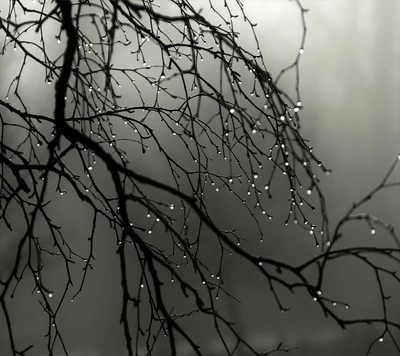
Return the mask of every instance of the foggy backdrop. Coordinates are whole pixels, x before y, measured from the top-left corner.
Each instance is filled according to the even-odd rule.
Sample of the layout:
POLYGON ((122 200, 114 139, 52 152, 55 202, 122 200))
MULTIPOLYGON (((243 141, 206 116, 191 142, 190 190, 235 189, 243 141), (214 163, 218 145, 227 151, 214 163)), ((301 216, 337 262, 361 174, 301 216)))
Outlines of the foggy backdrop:
MULTIPOLYGON (((300 84, 301 98, 304 108, 301 113, 303 136, 311 141, 315 152, 333 172, 328 176, 322 176, 322 187, 326 195, 332 228, 353 202, 359 199, 380 182, 390 165, 400 152, 399 138, 400 130, 400 0, 329 1, 311 0, 301 2, 310 11, 305 15, 308 29, 305 50, 300 63, 300 84)), ((350 328, 345 333, 331 320, 324 318, 318 306, 301 292, 293 296, 283 292, 282 302, 292 309, 282 315, 273 299, 264 280, 245 264, 232 258, 225 270, 227 289, 240 300, 242 305, 226 297, 220 297, 221 310, 236 323, 238 331, 246 335, 249 341, 268 350, 283 340, 285 347, 299 347, 293 354, 300 356, 313 356, 364 355, 370 342, 377 336, 375 326, 350 328)), ((71 356, 90 356, 125 355, 123 332, 119 324, 121 295, 118 257, 115 253, 115 240, 107 239, 108 226, 103 222, 104 235, 100 232, 95 251, 94 271, 90 271, 84 291, 71 303, 65 304, 59 316, 61 329, 71 356)), ((294 1, 242 0, 249 17, 259 24, 256 28, 268 69, 275 77, 282 68, 292 63, 299 49, 302 28, 298 9, 294 1)), ((346 300, 352 307, 344 315, 361 316, 380 312, 379 296, 376 290, 369 288, 373 283, 370 271, 343 260, 329 274, 330 282, 326 292, 339 298, 346 296, 346 300)), ((262 223, 269 236, 264 245, 255 247, 271 257, 298 263, 317 252, 306 231, 290 226, 284 227, 287 201, 278 199, 272 208, 275 220, 262 223)), ((28 355, 44 356, 46 318, 35 294, 30 295, 30 285, 23 285, 9 306, 16 333, 17 342, 39 344, 28 355)), ((92 216, 85 216, 85 210, 76 209, 74 198, 66 196, 62 202, 66 209, 52 215, 59 219, 77 247, 86 243, 80 240, 80 231, 90 226, 92 216)), ((31 93, 31 111, 51 115, 53 108, 53 94, 39 73, 33 71, 24 73, 31 85, 24 90, 31 93)), ((380 195, 368 207, 368 213, 380 216, 399 229, 400 193, 393 190, 380 195)), ((218 221, 230 226, 234 221, 240 231, 250 235, 256 235, 255 225, 248 226, 245 219, 216 196, 212 209, 220 215, 218 221)), ((200 340, 207 341, 205 355, 219 355, 223 351, 213 340, 212 330, 204 328, 201 321, 183 324, 200 340)), ((19 231, 10 232, 5 229, 0 234, 0 272, 12 263, 12 253, 19 231)), ((0 61, 0 96, 4 97, 9 84, 19 67, 12 57, 0 61)), ((157 156, 140 156, 140 166, 144 172, 161 177, 166 162, 156 161, 157 156)), ((391 241, 378 230, 376 235, 370 236, 367 226, 361 224, 347 231, 352 239, 359 241, 385 238, 389 246, 391 241)), ((47 283, 56 286, 60 275, 64 275, 64 265, 53 264, 46 272, 47 283)), ((373 355, 396 355, 393 345, 383 342, 375 348, 373 355)), ((9 356, 8 336, 5 329, 0 329, 0 356, 9 356)), ((280 84, 284 90, 294 94, 294 74, 283 77, 280 84)), ((392 305, 400 323, 400 300, 393 300, 392 305)), ((196 0, 196 6, 203 7, 206 15, 209 2, 196 0)), ((240 42, 245 45, 249 30, 243 30, 240 42)), ((209 263, 213 263, 213 249, 210 248, 209 263)), ((396 170, 395 178, 400 179, 400 171, 396 170)), ((171 289, 171 302, 176 297, 171 289)), ((157 355, 168 354, 159 349, 157 355)), ((393 287, 399 293, 399 286, 393 287)))

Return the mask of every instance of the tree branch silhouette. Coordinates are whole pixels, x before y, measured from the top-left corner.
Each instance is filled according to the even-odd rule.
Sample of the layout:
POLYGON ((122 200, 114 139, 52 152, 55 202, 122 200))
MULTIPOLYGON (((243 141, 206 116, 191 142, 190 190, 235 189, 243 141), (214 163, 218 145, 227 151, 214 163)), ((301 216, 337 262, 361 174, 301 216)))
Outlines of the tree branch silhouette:
POLYGON ((100 220, 107 221, 115 239, 119 261, 122 295, 120 317, 128 356, 139 355, 139 345, 144 342, 147 355, 151 355, 163 335, 168 338, 170 355, 179 355, 179 343, 186 342, 197 356, 205 354, 196 337, 185 329, 181 321, 200 314, 208 318, 227 355, 237 354, 240 346, 245 346, 254 356, 292 351, 281 344, 267 352, 254 346, 236 331, 234 323, 219 312, 216 302, 221 292, 234 299, 224 285, 224 261, 231 253, 241 258, 263 277, 281 312, 290 311, 280 300, 281 287, 293 294, 302 289, 317 302, 325 316, 333 319, 342 328, 357 324, 376 324, 385 327, 366 352, 388 335, 400 353, 394 332, 400 325, 388 311, 388 297, 382 274, 400 282, 395 270, 388 267, 385 260, 399 264, 400 243, 393 227, 379 218, 356 211, 384 189, 397 187, 400 183, 388 181, 399 162, 397 158, 381 183, 347 212, 330 234, 328 214, 317 174, 330 172, 314 153, 300 129, 301 102, 299 84, 299 65, 306 38, 305 8, 296 0, 303 27, 301 44, 294 62, 274 79, 266 67, 255 28, 240 1, 224 2, 222 7, 210 0, 210 10, 220 23, 208 17, 189 0, 170 0, 177 15, 168 15, 153 1, 109 0, 87 1, 57 0, 53 2, 39 0, 39 8, 17 0, 10 0, 7 14, 0 18, 0 28, 3 38, 2 56, 11 49, 18 51, 23 59, 17 75, 10 84, 5 100, 0 100, 1 137, 0 164, 0 220, 10 232, 14 223, 8 218, 11 214, 21 216, 18 228, 22 230, 12 267, 0 280, 0 302, 9 338, 11 354, 30 356, 34 345, 17 345, 8 306, 24 277, 32 280, 43 310, 48 315, 47 350, 50 356, 61 350, 67 355, 68 346, 57 323, 58 315, 64 304, 80 296, 93 264, 100 220), (257 228, 260 242, 264 237, 263 219, 273 219, 267 208, 276 186, 283 185, 289 194, 285 224, 294 223, 309 232, 318 254, 297 265, 265 255, 254 255, 243 242, 247 239, 234 229, 224 229, 211 211, 212 198, 227 191, 257 228), (324 293, 327 267, 341 258, 352 258, 361 262, 374 275, 382 306, 382 315, 355 319, 343 317, 336 306, 350 307, 345 301, 334 300, 324 293), (56 194, 67 195, 77 197, 76 209, 89 208, 92 215, 87 254, 83 254, 72 247, 70 235, 64 233, 63 223, 54 218, 56 194), (31 111, 23 89, 28 84, 24 80, 28 66, 40 67, 54 95, 53 115, 31 111), (364 246, 339 247, 344 238, 343 227, 354 221, 366 223, 374 234, 377 225, 391 237, 386 247, 364 246), (63 291, 54 291, 43 275, 46 255, 52 255, 65 266, 66 277, 63 291), (150 155, 154 150, 167 166, 164 177, 153 177, 141 171, 138 155, 150 155), (169 306, 165 293, 165 283, 176 283, 181 296, 192 303, 192 309, 179 313, 169 306), (204 262, 205 236, 211 236, 219 247, 217 272, 204 262), (296 72, 295 101, 278 86, 280 78, 293 68, 296 72), (241 20, 249 25, 256 49, 243 46, 235 24, 241 20), (134 285, 128 265, 133 259, 140 265, 140 284, 134 285), (51 244, 36 232, 39 223, 45 225, 51 244), (73 277, 71 265, 83 265, 80 280, 73 277), (56 31, 55 39, 60 46, 53 51, 47 33, 56 31), (133 309, 138 313, 135 321, 129 316, 133 309), (179 148, 179 154, 172 149, 171 141, 179 148), (207 75, 207 69, 216 71, 213 76, 207 75), (167 238, 171 248, 166 249, 164 243, 167 238), (9 138, 17 132, 17 141, 9 138), (316 277, 307 272, 317 270, 316 277), (157 234, 160 240, 148 238, 157 234), (106 178, 108 189, 102 187, 106 178))

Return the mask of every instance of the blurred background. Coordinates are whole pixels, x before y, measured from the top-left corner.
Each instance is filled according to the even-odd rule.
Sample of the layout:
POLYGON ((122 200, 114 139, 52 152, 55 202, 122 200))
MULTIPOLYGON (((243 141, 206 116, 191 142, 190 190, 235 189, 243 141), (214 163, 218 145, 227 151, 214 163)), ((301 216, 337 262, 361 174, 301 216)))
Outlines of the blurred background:
MULTIPOLYGON (((301 113, 303 136, 310 140, 316 154, 333 173, 321 177, 321 186, 325 194, 332 229, 353 203, 364 196, 379 183, 399 153, 400 115, 400 0, 332 1, 310 0, 301 2, 309 10, 306 14, 307 38, 300 64, 300 89, 303 106, 301 113)), ((266 351, 275 347, 282 341, 285 347, 298 347, 290 353, 300 356, 365 355, 371 342, 381 335, 383 329, 377 326, 353 327, 344 332, 333 320, 324 317, 319 307, 304 293, 289 294, 281 289, 282 303, 291 310, 281 314, 266 283, 259 274, 233 255, 227 259, 224 266, 226 289, 242 303, 223 295, 216 302, 222 314, 235 322, 237 330, 252 344, 266 351)), ((121 307, 119 265, 114 238, 110 240, 107 223, 100 220, 95 250, 94 270, 90 271, 83 292, 71 303, 66 303, 60 311, 58 324, 71 356, 89 356, 126 355, 122 328, 119 322, 121 307)), ((294 264, 304 261, 317 253, 314 243, 306 232, 293 225, 284 226, 287 210, 287 201, 276 196, 268 208, 275 218, 261 223, 268 236, 261 246, 258 241, 258 230, 242 212, 226 202, 223 193, 214 197, 210 211, 227 230, 235 226, 241 234, 248 236, 248 249, 294 264)), ((273 77, 294 60, 300 48, 302 29, 301 18, 295 1, 259 0, 241 0, 251 21, 258 23, 256 29, 267 66, 273 77)), ((350 309, 337 311, 344 317, 381 316, 382 309, 376 282, 371 272, 360 264, 344 259, 329 270, 326 287, 323 292, 350 305, 350 309)), ((8 303, 18 342, 22 345, 38 344, 28 355, 37 356, 46 355, 44 337, 48 321, 35 293, 31 294, 32 284, 28 282, 21 285, 14 299, 8 303)), ((90 230, 92 219, 89 210, 76 208, 77 199, 68 196, 54 197, 53 203, 62 208, 53 212, 54 219, 62 224, 73 246, 78 249, 87 249, 85 234, 90 230)), ((26 85, 23 89, 30 111, 51 115, 53 108, 53 90, 43 80, 43 74, 33 70, 24 72, 26 85)), ((389 190, 378 195, 363 211, 382 218, 399 229, 400 194, 398 190, 389 190)), ((182 320, 182 324, 202 345, 205 355, 223 355, 223 349, 212 329, 198 316, 194 321, 182 320)), ((366 224, 354 224, 345 230, 351 244, 384 244, 393 247, 391 239, 380 228, 372 237, 366 224)), ((18 240, 18 228, 12 232, 0 226, 0 275, 10 267, 18 240)), ((10 82, 21 64, 17 53, 7 53, 0 61, 0 96, 5 97, 10 82)), ((143 173, 162 178, 167 164, 156 155, 135 156, 135 163, 143 173)), ((64 266, 49 259, 45 273, 47 284, 57 289, 65 278, 64 266)), ((400 322, 400 288, 389 279, 385 281, 395 297, 389 303, 395 321, 400 322)), ((4 318, 0 315, 0 356, 10 355, 4 318)), ((398 355, 392 343, 385 340, 373 349, 372 355, 398 355)), ((220 255, 211 240, 205 258, 212 268, 216 268, 220 255)), ((287 93, 294 95, 295 76, 291 73, 282 78, 280 85, 287 93)), ((167 299, 173 305, 180 304, 179 290, 167 286, 167 299)), ((241 43, 250 45, 250 31, 238 21, 237 29, 241 34, 241 43)), ((209 1, 197 0, 195 6, 204 8, 203 17, 209 12, 209 1)), ((135 272, 139 267, 135 261, 130 261, 132 268, 132 280, 137 281, 139 277, 135 272)), ((182 343, 179 354, 185 356, 194 353, 182 343)), ((160 346, 153 355, 170 354, 160 346)), ((393 179, 400 180, 400 170, 396 168, 393 179)), ((166 136, 160 138, 168 143, 172 138, 166 136)), ((73 270, 77 277, 82 265, 73 270)), ((247 355, 248 351, 241 349, 239 355, 247 355)), ((1 10, 7 6, 7 2, 1 2, 1 10)), ((169 4, 164 2, 164 9, 168 12, 169 4)), ((10 218, 17 224, 19 216, 10 218)), ((208 75, 213 76, 211 64, 208 75)), ((78 282, 70 296, 78 289, 78 282)), ((105 172, 104 167, 99 167, 99 172, 105 172)))

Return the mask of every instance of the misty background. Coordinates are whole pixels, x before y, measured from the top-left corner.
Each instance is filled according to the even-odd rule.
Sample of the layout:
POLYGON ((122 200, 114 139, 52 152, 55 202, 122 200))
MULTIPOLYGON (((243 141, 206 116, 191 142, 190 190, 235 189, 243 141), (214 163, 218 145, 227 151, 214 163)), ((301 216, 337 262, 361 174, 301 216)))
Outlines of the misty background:
MULTIPOLYGON (((300 64, 300 89, 303 108, 300 114, 303 136, 310 140, 316 154, 332 172, 329 176, 321 176, 321 185, 327 201, 331 230, 355 200, 359 200, 380 182, 391 164, 400 152, 399 142, 400 84, 400 0, 321 1, 302 1, 303 6, 309 10, 306 15, 307 38, 300 64)), ((226 287, 241 303, 224 296, 218 301, 221 312, 236 323, 237 330, 251 343, 266 350, 276 347, 282 341, 285 347, 299 347, 291 353, 298 356, 325 355, 365 355, 369 344, 383 331, 377 326, 353 327, 344 332, 332 320, 324 318, 319 308, 306 293, 288 294, 282 290, 282 303, 291 310, 282 314, 270 293, 267 283, 253 269, 233 256, 224 266, 226 287)), ((119 266, 114 239, 108 239, 108 226, 103 220, 99 225, 93 268, 89 273, 84 290, 72 303, 65 303, 59 315, 59 326, 71 356, 88 356, 125 355, 125 341, 119 320, 121 296, 119 266)), ((242 0, 249 18, 258 24, 256 29, 267 66, 274 78, 282 68, 292 63, 299 50, 302 28, 299 10, 294 1, 242 0)), ((360 265, 344 259, 334 265, 327 276, 328 282, 324 293, 347 302, 352 308, 340 311, 340 315, 354 317, 380 315, 381 305, 372 273, 360 265)), ((267 237, 262 245, 249 241, 249 250, 258 249, 263 254, 292 263, 299 263, 316 254, 317 250, 308 233, 292 225, 284 226, 287 210, 287 200, 277 198, 269 208, 274 216, 274 220, 262 222, 267 237)), ((8 303, 18 344, 36 344, 30 355, 37 356, 46 355, 44 335, 47 329, 47 319, 29 283, 22 283, 14 299, 8 303)), ((63 225, 65 233, 76 248, 87 248, 80 232, 90 229, 92 217, 87 209, 76 208, 77 200, 67 195, 54 197, 54 205, 63 207, 51 215, 63 225)), ((28 85, 23 89, 31 111, 51 115, 53 108, 53 88, 43 81, 43 74, 34 70, 24 73, 28 85)), ((227 228, 234 226, 249 237, 258 235, 256 227, 219 195, 215 195, 211 210, 219 223, 227 228)), ((400 191, 390 190, 378 195, 363 211, 382 218, 399 230, 400 191)), ((182 325, 204 346, 205 355, 220 355, 223 351, 212 330, 197 317, 196 322, 182 321, 182 325)), ((354 245, 374 241, 392 246, 387 235, 377 227, 377 233, 371 237, 367 224, 355 224, 345 230, 354 245)), ((1 226, 0 237, 0 272, 10 266, 19 231, 10 232, 1 226)), ((8 85, 18 70, 17 53, 8 53, 0 62, 0 96, 5 98, 8 85)), ((143 173, 162 178, 167 164, 155 154, 135 155, 135 163, 143 173)), ((62 288, 61 276, 65 279, 64 265, 50 261, 45 273, 47 285, 62 288)), ((0 355, 9 356, 8 336, 0 316, 0 355)), ((383 341, 374 348, 373 355, 396 355, 392 343, 383 341)), ((280 87, 294 95, 294 72, 282 77, 280 87)), ((400 323, 400 301, 394 297, 389 305, 400 323)), ((250 31, 238 21, 241 43, 245 46, 250 31)), ((207 261, 212 265, 217 257, 211 241, 207 261)), ((171 303, 178 301, 177 291, 171 287, 168 297, 171 303)), ((204 8, 204 17, 209 9, 208 1, 196 1, 196 6, 204 8)), ((166 134, 161 139, 170 144, 174 153, 173 139, 166 134)), ((181 355, 191 355, 192 351, 182 346, 181 355)), ((391 285, 394 295, 399 295, 399 286, 391 285)), ((400 181, 400 172, 397 168, 393 178, 400 181)), ((133 271, 139 267, 135 261, 131 261, 133 271)), ((165 355, 161 347, 154 355, 165 355)), ((18 215, 11 219, 18 223, 18 215)), ((211 63, 209 76, 213 75, 211 63)), ((132 279, 139 279, 133 272, 132 279)))

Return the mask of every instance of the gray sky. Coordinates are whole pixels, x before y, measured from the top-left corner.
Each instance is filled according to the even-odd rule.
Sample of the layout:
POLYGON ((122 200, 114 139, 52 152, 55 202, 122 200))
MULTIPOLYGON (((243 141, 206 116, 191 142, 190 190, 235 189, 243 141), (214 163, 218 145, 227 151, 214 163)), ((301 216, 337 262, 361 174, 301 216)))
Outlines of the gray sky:
MULTIPOLYGON (((348 209, 351 203, 359 199, 378 184, 399 152, 400 74, 400 1, 310 1, 302 1, 309 11, 306 16, 308 32, 300 67, 303 135, 311 141, 315 152, 333 172, 330 176, 322 176, 322 187, 325 191, 332 226, 348 209)), ((225 266, 227 289, 241 300, 242 305, 224 297, 220 298, 221 311, 236 321, 237 328, 251 341, 267 350, 282 341, 289 347, 298 346, 300 350, 292 352, 297 356, 314 355, 335 356, 345 354, 357 356, 365 354, 369 341, 378 335, 375 327, 350 329, 345 333, 330 320, 326 320, 310 297, 300 293, 292 296, 282 291, 282 303, 292 308, 290 312, 281 314, 264 281, 245 264, 232 256, 225 266)), ((107 228, 104 222, 95 250, 94 270, 90 272, 84 292, 72 303, 67 304, 61 312, 60 325, 72 356, 91 356, 124 355, 122 330, 118 323, 120 312, 119 268, 114 242, 107 239, 107 228)), ((298 52, 301 38, 301 23, 295 2, 243 0, 248 16, 259 24, 256 28, 267 64, 273 76, 292 62, 298 52)), ((326 292, 340 299, 345 293, 351 310, 342 312, 357 316, 380 311, 379 299, 366 270, 359 265, 344 260, 332 269, 326 292)), ((272 207, 276 219, 262 223, 271 236, 263 245, 249 241, 249 248, 289 262, 298 261, 315 253, 315 246, 304 231, 293 226, 283 227, 286 211, 284 199, 272 207)), ((9 304, 19 342, 36 342, 42 338, 47 322, 35 294, 30 295, 31 285, 23 284, 15 299, 9 304)), ((91 217, 73 208, 76 203, 72 197, 65 196, 62 201, 65 210, 54 213, 62 221, 76 248, 83 248, 80 231, 91 226, 91 217)), ((31 93, 29 104, 33 111, 52 113, 51 89, 39 79, 43 74, 33 70, 24 74, 32 85, 25 90, 31 93)), ((382 217, 399 229, 400 192, 394 190, 380 195, 374 202, 366 207, 369 213, 382 217)), ((241 214, 227 206, 217 195, 211 209, 225 225, 238 223, 238 228, 250 236, 258 233, 253 225, 248 226, 241 214)), ((186 326, 207 348, 206 355, 218 355, 220 348, 200 319, 186 326)), ((367 227, 360 224, 346 230, 351 240, 360 243, 374 239, 391 242, 380 229, 372 238, 367 227)), ((155 155, 135 161, 142 171, 155 176, 161 176, 166 164, 155 155)), ((8 252, 13 250, 18 231, 0 236, 0 269, 10 263, 8 252)), ((0 62, 1 83, 7 83, 12 79, 16 53, 0 62)), ((64 266, 49 261, 51 268, 45 271, 49 283, 56 287, 64 266)), ((393 355, 395 350, 384 342, 375 349, 375 355, 393 355)), ((291 94, 294 83, 292 74, 282 79, 281 86, 291 94)), ((7 335, 0 328, 0 354, 6 356, 7 335)), ((171 303, 177 299, 176 290, 167 286, 171 303)), ((400 313, 400 305, 398 300, 392 302, 392 311, 400 313)), ((30 355, 41 356, 45 354, 39 345, 30 355)), ((0 96, 4 97, 8 85, 0 85, 0 96)), ((199 1, 207 14, 207 1, 199 1)), ((397 168, 393 178, 400 179, 400 172, 397 168)), ((243 44, 249 38, 243 29, 243 44)), ((165 136, 166 143, 173 139, 165 136)), ((138 268, 132 260, 132 268, 138 268)), ((210 264, 214 256, 210 254, 210 264)))

